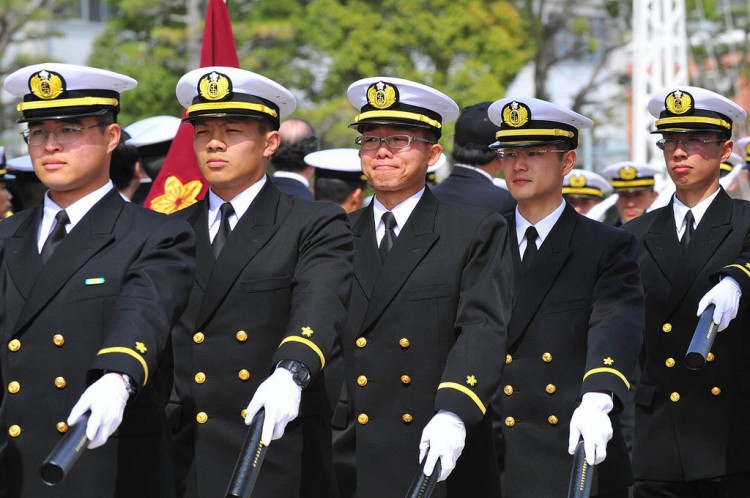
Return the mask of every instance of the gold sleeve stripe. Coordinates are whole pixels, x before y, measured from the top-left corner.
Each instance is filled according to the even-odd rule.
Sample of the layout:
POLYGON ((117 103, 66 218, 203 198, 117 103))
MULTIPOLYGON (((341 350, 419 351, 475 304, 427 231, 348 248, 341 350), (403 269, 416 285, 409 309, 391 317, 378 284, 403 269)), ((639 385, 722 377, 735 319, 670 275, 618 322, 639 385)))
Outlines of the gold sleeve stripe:
POLYGON ((660 119, 656 121, 656 126, 658 127, 662 125, 692 123, 710 124, 723 127, 727 129, 731 129, 731 124, 725 120, 713 118, 694 116, 690 116, 686 117, 672 117, 660 119))
POLYGON ((271 108, 268 107, 261 104, 248 103, 244 102, 231 101, 229 102, 224 102, 204 103, 192 105, 186 110, 188 114, 199 111, 207 111, 241 109, 255 111, 267 114, 273 117, 277 117, 277 112, 271 108))
POLYGON ((630 384, 625 376, 619 371, 615 369, 611 368, 603 367, 595 368, 590 370, 583 375, 583 380, 584 380, 591 375, 601 373, 610 373, 615 375, 621 379, 624 382, 628 389, 630 389, 630 384))
POLYGON ((466 387, 458 383, 450 382, 444 382, 438 385, 438 390, 442 389, 447 388, 455 389, 465 394, 471 398, 479 408, 484 416, 486 409, 484 405, 478 396, 472 391, 466 387))
POLYGON ((144 370, 144 381, 143 385, 146 386, 148 379, 148 367, 146 362, 140 354, 133 350, 129 348, 123 347, 111 347, 109 348, 105 348, 101 350, 97 353, 97 356, 110 353, 119 353, 126 354, 134 358, 140 362, 144 370))
POLYGON ((737 264, 733 264, 725 267, 726 268, 730 268, 734 267, 738 268, 744 272, 749 278, 750 276, 750 272, 748 269, 741 265, 737 264))
POLYGON ((295 336, 289 336, 282 340, 279 347, 285 343, 290 342, 298 342, 303 344, 311 348, 318 355, 321 362, 321 369, 325 367, 325 358, 322 352, 318 346, 314 343, 306 338, 295 336))
POLYGON ((512 130, 501 130, 496 133, 496 138, 499 139, 503 137, 514 136, 533 136, 537 135, 548 136, 559 136, 571 138, 575 136, 574 132, 560 129, 522 129, 512 130))
POLYGON ((595 188, 575 187, 562 187, 562 195, 590 195, 598 197, 603 199, 603 193, 599 190, 595 188))
POLYGON ((82 97, 80 98, 53 100, 45 101, 23 102, 16 107, 18 111, 52 108, 75 106, 85 106, 104 105, 116 107, 118 104, 118 100, 113 98, 87 97, 82 97))
POLYGON ((384 111, 370 111, 359 114, 355 117, 354 122, 357 123, 362 120, 371 118, 376 119, 380 117, 387 118, 407 119, 425 123, 439 129, 442 127, 441 123, 424 115, 403 111, 384 111))

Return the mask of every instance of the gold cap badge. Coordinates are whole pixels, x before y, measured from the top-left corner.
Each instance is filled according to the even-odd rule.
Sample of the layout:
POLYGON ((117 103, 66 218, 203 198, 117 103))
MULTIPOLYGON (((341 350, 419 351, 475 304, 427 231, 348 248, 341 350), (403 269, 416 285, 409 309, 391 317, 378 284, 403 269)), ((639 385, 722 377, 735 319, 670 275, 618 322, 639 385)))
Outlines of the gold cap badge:
POLYGON ((684 114, 693 109, 693 103, 694 101, 692 97, 689 93, 677 90, 668 94, 665 100, 665 107, 670 113, 680 115, 684 114))
POLYGON ((378 82, 370 86, 367 91, 368 104, 377 109, 385 109, 394 105, 398 100, 398 90, 394 86, 379 80, 378 82))
POLYGON ((203 99, 213 101, 224 99, 231 91, 231 82, 228 77, 220 73, 214 71, 201 78, 198 86, 199 94, 203 99))
POLYGON ((636 168, 629 166, 626 167, 624 167, 619 170, 619 175, 622 180, 632 180, 636 178, 637 174, 636 168))
POLYGON ((586 180, 585 176, 581 175, 572 175, 569 180, 570 186, 576 188, 581 188, 585 186, 586 184, 586 180))
POLYGON ((57 98, 61 93, 65 91, 65 82, 61 75, 45 70, 41 70, 30 78, 29 83, 29 87, 32 94, 41 99, 47 100, 57 98))
POLYGON ((524 126, 530 120, 530 109, 525 105, 516 101, 512 101, 503 108, 502 115, 503 123, 511 127, 516 128, 524 126))

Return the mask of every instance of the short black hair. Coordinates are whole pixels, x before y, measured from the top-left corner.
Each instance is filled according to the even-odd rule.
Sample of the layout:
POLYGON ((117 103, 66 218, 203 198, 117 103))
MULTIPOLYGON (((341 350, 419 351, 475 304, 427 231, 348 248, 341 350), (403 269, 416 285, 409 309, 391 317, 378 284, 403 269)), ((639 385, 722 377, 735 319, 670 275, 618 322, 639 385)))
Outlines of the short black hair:
POLYGON ((498 157, 496 151, 489 149, 490 148, 482 149, 471 147, 467 147, 454 143, 454 146, 451 155, 455 163, 459 163, 471 165, 483 166, 491 162, 498 157))
POLYGON ((338 178, 332 178, 328 177, 320 178, 315 178, 315 200, 322 201, 327 201, 339 204, 343 203, 347 198, 353 192, 358 188, 364 188, 366 182, 357 183, 347 182, 338 178))
POLYGON ((133 178, 135 171, 135 165, 139 158, 137 148, 125 142, 125 137, 123 136, 117 146, 112 153, 110 165, 110 177, 115 186, 119 189, 127 188, 133 178))

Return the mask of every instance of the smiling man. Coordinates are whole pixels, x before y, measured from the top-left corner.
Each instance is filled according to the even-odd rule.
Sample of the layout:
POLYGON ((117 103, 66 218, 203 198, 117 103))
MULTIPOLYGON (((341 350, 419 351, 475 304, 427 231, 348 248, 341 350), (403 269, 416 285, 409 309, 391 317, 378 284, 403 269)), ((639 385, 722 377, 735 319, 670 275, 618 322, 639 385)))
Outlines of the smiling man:
POLYGON ((519 202, 509 224, 516 279, 513 311, 508 334, 508 348, 502 386, 493 402, 497 446, 500 456, 503 497, 564 497, 571 471, 574 445, 583 438, 588 464, 598 464, 591 496, 625 498, 632 479, 629 461, 618 418, 630 386, 628 382, 640 349, 643 324, 643 297, 636 259, 636 241, 630 234, 582 216, 562 199, 563 180, 575 164, 579 130, 592 127, 592 120, 558 105, 532 98, 505 98, 493 103, 488 111, 491 120, 501 127, 492 146, 503 154, 503 171, 510 193, 519 202))
MULTIPOLYGON (((442 147, 438 144, 443 124, 457 119, 458 107, 449 97, 432 88, 408 80, 376 77, 357 81, 348 88, 349 101, 360 112, 350 126, 362 133, 356 140, 363 170, 376 193, 369 206, 351 214, 355 253, 354 272, 347 322, 342 336, 348 397, 348 419, 352 425, 357 498, 403 496, 428 449, 425 471, 431 475, 439 458, 442 467, 436 496, 463 497, 467 492, 482 497, 499 497, 499 483, 487 407, 499 380, 505 348, 505 336, 511 297, 512 271, 507 241, 507 224, 498 213, 439 202, 425 185, 426 169, 440 158, 442 147)), ((355 496, 353 490, 344 490, 344 496, 355 496)))
POLYGON ((194 270, 194 238, 187 223, 124 202, 109 178, 110 157, 121 136, 117 120, 121 92, 134 88, 136 81, 124 75, 88 67, 49 63, 22 68, 6 78, 5 89, 24 100, 18 106, 28 127, 23 133, 36 175, 48 189, 41 207, 25 210, 0 223, 0 359, 4 392, 0 421, 7 450, 0 466, 0 497, 105 497, 138 496, 159 498, 174 497, 168 428, 163 410, 167 393, 159 393, 160 362, 168 343, 168 333, 185 306, 194 270), (85 431, 92 444, 63 482, 52 489, 39 478, 39 465, 72 424, 88 409, 92 412, 85 431))
POLYGON ((179 426, 175 451, 181 497, 221 497, 226 489, 250 421, 261 407, 266 408, 262 439, 269 449, 254 492, 260 497, 337 497, 331 457, 331 410, 322 373, 346 314, 345 304, 351 277, 351 234, 344 211, 334 205, 282 194, 266 175, 268 160, 280 144, 279 119, 293 112, 297 102, 285 87, 260 75, 232 67, 209 67, 190 71, 177 84, 177 98, 187 110, 187 119, 194 127, 194 148, 200 169, 211 186, 205 199, 176 214, 191 223, 197 236, 197 270, 187 311, 173 333, 175 376, 175 388, 171 406, 179 426))
POLYGON ((637 237, 640 243, 640 267, 647 299, 643 371, 635 397, 636 406, 633 460, 636 482, 635 497, 727 497, 750 496, 750 433, 744 410, 750 403, 746 352, 750 349, 746 303, 742 298, 750 286, 750 202, 731 199, 719 184, 720 166, 732 153, 732 126, 746 118, 745 111, 727 98, 701 88, 684 86, 659 93, 651 98, 647 109, 656 119, 656 133, 663 135, 657 144, 663 151, 667 171, 675 186, 675 194, 669 205, 646 214, 623 226, 637 237), (710 303, 715 305, 713 319, 719 330, 705 368, 699 371, 688 370, 683 362, 700 314, 710 303))

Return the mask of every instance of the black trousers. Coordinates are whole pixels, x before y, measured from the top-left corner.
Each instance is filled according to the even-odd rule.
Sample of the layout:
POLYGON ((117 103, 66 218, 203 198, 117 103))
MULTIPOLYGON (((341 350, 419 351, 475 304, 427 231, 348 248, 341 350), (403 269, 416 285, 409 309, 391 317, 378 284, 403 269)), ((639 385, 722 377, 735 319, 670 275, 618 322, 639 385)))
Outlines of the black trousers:
POLYGON ((634 486, 634 498, 745 498, 750 497, 750 472, 727 475, 715 478, 686 482, 659 481, 637 480, 634 486))

